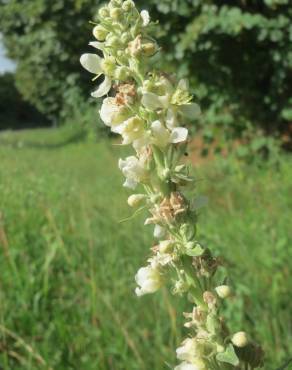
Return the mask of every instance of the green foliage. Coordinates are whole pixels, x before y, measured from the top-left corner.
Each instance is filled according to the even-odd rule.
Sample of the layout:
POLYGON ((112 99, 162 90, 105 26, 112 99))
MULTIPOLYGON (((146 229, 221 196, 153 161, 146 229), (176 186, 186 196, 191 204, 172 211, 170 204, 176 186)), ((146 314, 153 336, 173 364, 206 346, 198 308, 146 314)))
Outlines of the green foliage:
POLYGON ((230 141, 236 137, 241 137, 251 127, 253 136, 260 129, 260 135, 272 134, 276 135, 287 130, 287 122, 291 122, 292 100, 292 27, 291 23, 292 11, 292 3, 287 0, 258 2, 254 1, 213 1, 194 0, 178 1, 162 0, 158 2, 150 1, 157 10, 161 20, 160 33, 168 54, 168 61, 172 63, 176 72, 183 76, 191 76, 194 89, 203 106, 202 129, 208 127, 209 139, 218 138, 218 134, 230 141))
POLYGON ((79 0, 60 0, 56 2, 41 0, 34 0, 26 1, 14 0, 8 1, 0 0, 1 7, 0 18, 1 31, 3 32, 5 45, 11 58, 17 61, 16 83, 19 90, 27 100, 37 107, 37 109, 52 118, 58 117, 62 111, 72 109, 73 104, 69 97, 73 94, 81 95, 85 84, 88 91, 88 80, 81 70, 79 62, 80 55, 84 49, 84 42, 88 37, 91 27, 88 22, 93 18, 98 6, 99 2, 79 0))
POLYGON ((0 130, 7 129, 26 128, 43 125, 44 126, 48 124, 48 121, 37 112, 37 110, 28 103, 24 101, 22 97, 17 89, 15 85, 14 75, 10 73, 0 74, 0 130))
MULTIPOLYGON (((1 278, 0 301, 0 363, 4 370, 46 370, 50 367, 59 370, 79 369, 86 370, 128 370, 169 369, 164 358, 172 368, 176 361, 172 348, 178 345, 185 334, 181 332, 183 318, 180 313, 190 311, 190 306, 182 307, 179 299, 164 291, 160 295, 146 296, 140 299, 134 295, 134 274, 148 256, 152 238, 150 229, 141 234, 144 217, 139 216, 119 225, 118 221, 130 215, 126 202, 127 192, 121 186, 123 179, 116 166, 117 158, 126 155, 125 149, 108 140, 101 141, 97 144, 84 141, 78 133, 65 126, 60 129, 35 130, 0 134, 1 167, 0 172, 1 213, 0 230, 0 264, 1 278), (49 366, 42 364, 41 357, 49 366), (30 352, 24 344, 31 346, 30 352)), ((233 332, 245 329, 253 339, 262 342, 267 356, 265 370, 275 370, 292 356, 291 329, 291 247, 291 185, 292 181, 291 158, 282 155, 279 168, 247 166, 235 161, 216 161, 196 170, 198 193, 208 195, 210 205, 200 212, 199 237, 216 252, 227 257, 230 285, 236 280, 236 297, 231 297, 232 303, 225 312, 233 332)))

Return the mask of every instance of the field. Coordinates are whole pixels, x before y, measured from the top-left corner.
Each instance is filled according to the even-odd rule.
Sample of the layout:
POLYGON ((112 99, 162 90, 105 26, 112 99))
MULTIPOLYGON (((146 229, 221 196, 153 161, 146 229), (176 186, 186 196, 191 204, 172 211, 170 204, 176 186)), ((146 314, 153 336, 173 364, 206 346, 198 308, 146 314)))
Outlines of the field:
MULTIPOLYGON (((117 168, 117 161, 126 151, 107 139, 101 139, 97 143, 83 140, 78 133, 65 129, 38 130, 13 133, 1 133, 0 138, 0 272, 0 370, 35 370, 39 369, 70 370, 159 370, 171 368, 175 363, 175 349, 184 334, 182 327, 182 312, 190 309, 188 304, 182 303, 165 289, 155 295, 138 298, 134 295, 134 274, 143 265, 151 247, 152 228, 143 226, 143 214, 126 222, 118 222, 132 214, 126 203, 127 191, 121 186, 123 179, 117 168)), ((291 299, 292 277, 291 221, 292 197, 292 159, 282 156, 279 167, 243 165, 233 160, 218 159, 196 167, 198 194, 208 195, 209 204, 200 214, 199 238, 226 258, 231 282, 236 288, 236 295, 225 313, 233 331, 246 329, 253 338, 263 343, 267 359, 265 370, 274 370, 284 364, 292 355, 292 304, 291 299)))

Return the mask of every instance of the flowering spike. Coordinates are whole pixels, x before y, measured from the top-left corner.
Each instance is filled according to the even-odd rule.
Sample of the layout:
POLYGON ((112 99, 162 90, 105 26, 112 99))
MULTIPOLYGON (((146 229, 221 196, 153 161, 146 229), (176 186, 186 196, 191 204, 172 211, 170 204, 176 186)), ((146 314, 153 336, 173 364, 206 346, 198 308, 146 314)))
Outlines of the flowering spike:
POLYGON ((98 54, 84 54, 81 58, 81 63, 85 69, 97 76, 104 75, 104 80, 92 96, 98 98, 108 94, 112 87, 112 94, 104 99, 100 111, 100 118, 111 130, 122 137, 122 144, 133 146, 135 154, 119 160, 119 167, 125 177, 124 186, 134 190, 139 185, 141 191, 137 194, 132 194, 128 199, 128 203, 132 208, 142 204, 150 211, 144 225, 154 225, 154 236, 157 240, 157 245, 151 248, 151 255, 146 266, 139 269, 135 277, 137 287, 135 291, 138 296, 156 292, 168 279, 173 282, 172 293, 180 295, 185 295, 193 306, 192 312, 183 314, 187 320, 184 326, 190 330, 189 337, 176 349, 177 357, 181 362, 175 370, 252 369, 262 366, 262 352, 259 347, 248 340, 244 331, 231 335, 220 313, 223 300, 231 295, 231 288, 216 281, 216 272, 220 265, 219 259, 214 257, 209 249, 199 243, 196 238, 197 211, 202 205, 202 200, 188 198, 188 189, 194 186, 194 178, 189 175, 189 167, 181 161, 186 149, 189 133, 186 126, 198 118, 200 110, 190 93, 187 79, 177 81, 174 77, 152 70, 149 59, 160 50, 156 42, 149 33, 153 25, 147 10, 138 11, 133 1, 111 0, 108 4, 99 9, 99 24, 94 27, 93 34, 96 40, 89 44, 96 48, 98 54))

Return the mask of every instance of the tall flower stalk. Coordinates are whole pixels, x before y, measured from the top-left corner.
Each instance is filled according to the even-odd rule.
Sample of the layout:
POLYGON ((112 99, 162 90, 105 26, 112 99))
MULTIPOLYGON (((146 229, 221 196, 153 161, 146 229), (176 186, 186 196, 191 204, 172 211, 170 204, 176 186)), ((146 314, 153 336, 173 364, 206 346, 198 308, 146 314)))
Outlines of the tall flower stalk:
POLYGON ((101 120, 114 132, 121 135, 123 145, 133 145, 134 154, 119 161, 119 167, 125 177, 124 186, 136 191, 128 199, 128 205, 138 209, 147 208, 150 213, 144 225, 154 225, 155 246, 151 248, 151 254, 145 266, 140 268, 135 277, 137 287, 135 291, 138 296, 156 292, 165 284, 172 284, 172 293, 188 298, 192 311, 183 314, 186 319, 185 327, 189 329, 188 336, 176 350, 177 357, 180 363, 174 368, 178 370, 256 369, 262 366, 262 351, 243 330, 233 334, 221 314, 223 301, 227 300, 232 293, 230 287, 220 280, 216 273, 220 266, 219 260, 213 256, 211 250, 197 241, 196 228, 198 202, 193 200, 188 196, 194 187, 194 179, 190 174, 190 167, 182 160, 189 139, 187 126, 199 116, 200 110, 189 91, 188 82, 184 79, 178 81, 173 77, 151 68, 150 58, 160 51, 156 42, 150 35, 153 24, 146 10, 139 12, 132 0, 111 0, 107 5, 100 8, 98 13, 99 21, 92 30, 95 41, 89 42, 92 47, 97 49, 96 53, 81 55, 82 66, 94 75, 94 79, 104 78, 92 95, 97 98, 108 95, 111 90, 115 93, 104 98, 100 111, 101 120))

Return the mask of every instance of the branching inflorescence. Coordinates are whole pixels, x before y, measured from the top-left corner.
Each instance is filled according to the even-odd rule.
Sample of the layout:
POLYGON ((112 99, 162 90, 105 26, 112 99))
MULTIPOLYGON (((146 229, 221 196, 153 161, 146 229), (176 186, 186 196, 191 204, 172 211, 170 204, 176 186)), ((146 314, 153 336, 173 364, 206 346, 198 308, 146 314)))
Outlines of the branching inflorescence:
POLYGON ((140 268, 135 277, 138 286, 135 291, 138 296, 155 292, 168 281, 173 283, 172 292, 188 298, 194 308, 191 313, 183 313, 187 321, 184 326, 190 329, 189 335, 176 351, 180 364, 174 369, 179 370, 231 369, 254 369, 262 366, 262 350, 243 332, 231 333, 221 315, 222 302, 231 295, 231 288, 223 282, 219 282, 216 273, 220 264, 209 249, 200 244, 196 238, 196 228, 197 212, 196 203, 188 198, 189 190, 194 187, 194 179, 190 174, 190 167, 182 162, 188 139, 188 130, 185 126, 196 119, 200 113, 200 109, 190 94, 187 81, 183 79, 177 82, 174 77, 152 69, 150 58, 160 51, 156 42, 149 34, 153 25, 146 10, 138 12, 133 1, 111 0, 108 5, 99 9, 99 23, 92 29, 95 40, 89 44, 98 50, 96 54, 85 54, 81 56, 81 65, 95 75, 94 80, 104 74, 104 79, 92 96, 98 98, 105 96, 111 91, 115 91, 115 95, 104 98, 100 111, 100 118, 112 131, 122 136, 122 144, 132 144, 136 154, 119 160, 119 167, 126 178, 124 186, 134 190, 139 186, 140 193, 131 195, 128 199, 129 206, 148 208, 149 214, 144 225, 153 224, 156 244, 151 250, 151 256, 147 262, 147 266, 140 268))

